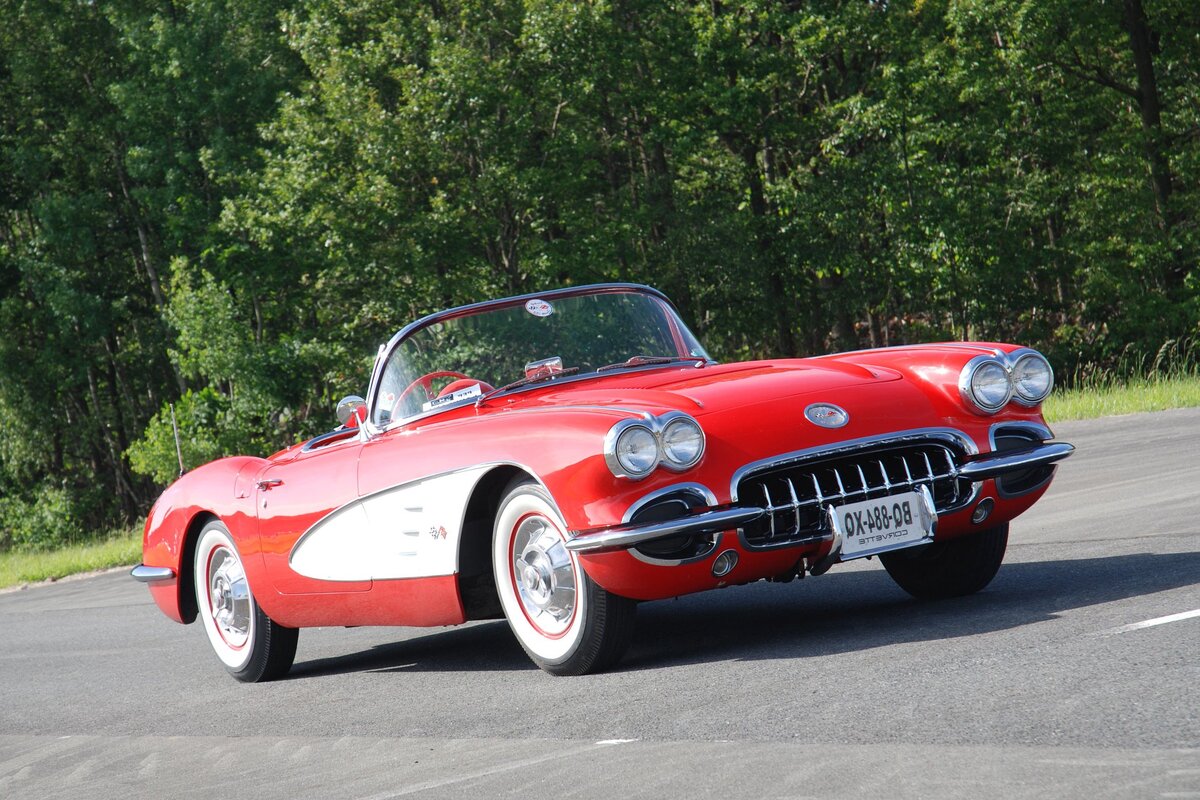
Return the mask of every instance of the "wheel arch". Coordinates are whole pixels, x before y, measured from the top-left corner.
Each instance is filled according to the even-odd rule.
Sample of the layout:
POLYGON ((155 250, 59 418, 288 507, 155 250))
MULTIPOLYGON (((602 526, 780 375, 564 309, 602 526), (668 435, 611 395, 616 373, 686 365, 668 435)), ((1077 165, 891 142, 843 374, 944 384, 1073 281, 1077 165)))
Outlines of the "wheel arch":
POLYGON ((496 467, 482 476, 475 486, 465 509, 458 558, 458 573, 459 591, 466 619, 497 619, 503 616, 493 576, 491 550, 494 522, 501 501, 511 483, 524 477, 543 485, 527 468, 505 463, 496 467))
POLYGON ((186 624, 194 622, 198 614, 198 603, 194 579, 195 552, 201 530, 210 522, 219 519, 218 515, 210 511, 200 511, 193 516, 186 526, 181 551, 178 588, 179 592, 179 608, 182 621, 186 624))

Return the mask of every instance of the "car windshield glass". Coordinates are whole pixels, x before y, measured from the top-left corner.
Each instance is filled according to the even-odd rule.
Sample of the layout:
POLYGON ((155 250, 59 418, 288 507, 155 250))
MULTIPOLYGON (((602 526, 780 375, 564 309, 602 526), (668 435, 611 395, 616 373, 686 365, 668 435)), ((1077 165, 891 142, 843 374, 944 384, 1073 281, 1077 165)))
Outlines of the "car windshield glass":
POLYGON ((666 302, 652 295, 634 291, 608 292, 531 300, 487 308, 418 328, 393 349, 384 368, 372 415, 373 423, 380 426, 472 400, 494 389, 531 378, 530 384, 559 375, 577 377, 605 367, 608 375, 615 364, 629 361, 630 368, 660 363, 656 359, 694 358, 708 360, 708 355, 666 302))

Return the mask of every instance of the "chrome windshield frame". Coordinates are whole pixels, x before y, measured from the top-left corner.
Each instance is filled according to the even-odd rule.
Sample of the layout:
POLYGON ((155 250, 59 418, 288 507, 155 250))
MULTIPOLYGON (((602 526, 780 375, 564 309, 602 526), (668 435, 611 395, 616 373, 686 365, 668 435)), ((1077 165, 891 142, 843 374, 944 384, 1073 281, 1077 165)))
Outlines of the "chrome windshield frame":
MULTIPOLYGON (((455 403, 420 414, 391 422, 380 428, 374 421, 384 369, 397 347, 414 334, 430 325, 480 313, 522 305, 533 299, 554 300, 560 298, 587 295, 636 293, 650 296, 663 303, 678 318, 678 309, 664 293, 647 285, 632 283, 603 283, 557 289, 544 292, 536 292, 464 305, 429 314, 403 327, 384 345, 379 348, 372 370, 366 401, 368 411, 367 418, 359 427, 367 438, 392 429, 464 406, 467 402, 455 403)), ((544 383, 531 384, 520 389, 531 389, 595 377, 596 373, 587 372, 544 383)), ((624 370, 614 370, 601 375, 618 374, 624 370)), ((656 365, 637 365, 634 369, 656 365)))

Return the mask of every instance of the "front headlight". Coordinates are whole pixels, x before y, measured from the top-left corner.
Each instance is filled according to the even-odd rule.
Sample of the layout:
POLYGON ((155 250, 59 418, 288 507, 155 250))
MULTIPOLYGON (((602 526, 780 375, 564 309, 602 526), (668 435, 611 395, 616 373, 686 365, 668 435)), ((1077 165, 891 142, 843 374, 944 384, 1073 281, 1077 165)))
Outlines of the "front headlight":
POLYGON ((605 449, 606 459, 615 476, 636 479, 644 478, 657 466, 659 459, 659 445, 655 434, 647 427, 641 423, 627 424, 618 423, 609 433, 605 449))
POLYGON ((632 418, 620 421, 609 430, 604 443, 604 455, 611 472, 617 477, 639 480, 646 477, 660 464, 674 471, 683 471, 696 465, 702 458, 705 447, 705 439, 702 429, 693 418, 681 412, 673 411, 658 417, 632 418))
POLYGON ((1021 403, 1027 405, 1036 405, 1044 400, 1050 393, 1053 387, 1053 370, 1045 357, 1033 350, 1020 350, 1010 354, 1010 358, 1015 357, 1012 374, 1015 397, 1021 403))
POLYGON ((671 469, 682 470, 692 467, 700 460, 704 449, 704 435, 698 423, 690 417, 681 414, 665 422, 661 434, 662 451, 665 465, 671 469))
POLYGON ((967 363, 960 375, 959 385, 960 393, 964 400, 982 412, 988 414, 996 413, 1011 399, 1013 390, 1012 380, 1007 366, 999 357, 989 355, 973 358, 967 363))

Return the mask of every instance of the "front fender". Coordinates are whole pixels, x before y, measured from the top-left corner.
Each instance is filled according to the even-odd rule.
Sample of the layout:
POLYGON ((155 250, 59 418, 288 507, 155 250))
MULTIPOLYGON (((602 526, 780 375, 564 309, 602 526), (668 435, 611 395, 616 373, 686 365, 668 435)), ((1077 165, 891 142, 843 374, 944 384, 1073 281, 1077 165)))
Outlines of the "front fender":
POLYGON ((148 584, 153 600, 168 618, 186 624, 194 620, 196 613, 194 590, 191 579, 193 553, 196 535, 209 518, 220 518, 226 526, 240 552, 250 583, 257 586, 264 577, 257 533, 257 520, 254 507, 253 478, 266 464, 266 460, 250 457, 233 457, 212 462, 186 474, 167 488, 152 507, 144 528, 142 567, 170 569, 173 577, 151 580, 148 584))

